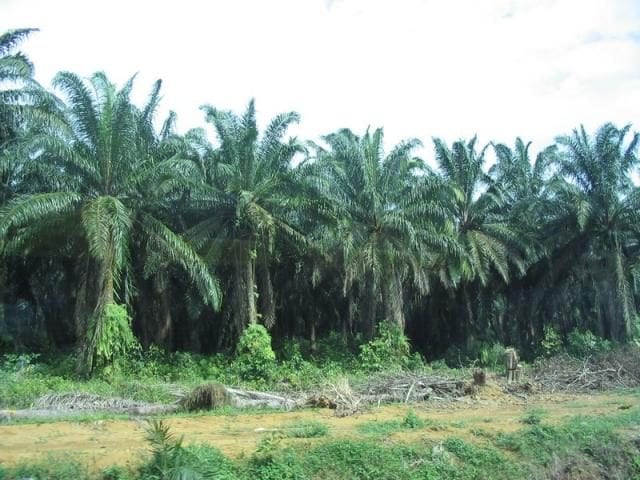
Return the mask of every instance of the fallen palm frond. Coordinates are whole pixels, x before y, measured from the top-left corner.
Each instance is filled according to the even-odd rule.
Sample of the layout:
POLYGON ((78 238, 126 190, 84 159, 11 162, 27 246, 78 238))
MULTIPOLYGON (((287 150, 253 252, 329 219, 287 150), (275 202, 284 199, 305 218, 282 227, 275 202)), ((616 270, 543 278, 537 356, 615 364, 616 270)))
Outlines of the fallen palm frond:
POLYGON ((184 396, 180 401, 182 408, 188 411, 208 410, 225 406, 230 405, 230 396, 227 390, 223 385, 216 383, 207 383, 209 384, 200 385, 196 387, 189 393, 184 396))

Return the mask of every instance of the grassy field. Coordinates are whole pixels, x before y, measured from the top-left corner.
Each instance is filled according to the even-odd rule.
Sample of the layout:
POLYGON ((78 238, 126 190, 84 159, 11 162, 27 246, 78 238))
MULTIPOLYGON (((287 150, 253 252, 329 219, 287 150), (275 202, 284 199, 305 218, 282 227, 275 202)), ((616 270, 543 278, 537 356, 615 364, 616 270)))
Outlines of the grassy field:
POLYGON ((43 479, 84 478, 109 479, 201 478, 390 479, 465 479, 522 478, 593 479, 597 478, 640 479, 640 392, 612 392, 593 395, 539 395, 525 402, 500 393, 490 385, 481 389, 476 398, 444 404, 396 405, 370 409, 358 415, 337 419, 331 410, 322 409, 287 412, 242 412, 227 410, 218 413, 168 416, 162 422, 172 436, 161 448, 149 441, 152 424, 136 419, 93 419, 6 425, 0 427, 0 479, 31 478, 43 479), (160 460, 158 452, 183 451, 181 455, 160 460), (191 472, 192 476, 180 477, 181 472, 191 472), (184 439, 176 451, 176 444, 180 438, 184 439))

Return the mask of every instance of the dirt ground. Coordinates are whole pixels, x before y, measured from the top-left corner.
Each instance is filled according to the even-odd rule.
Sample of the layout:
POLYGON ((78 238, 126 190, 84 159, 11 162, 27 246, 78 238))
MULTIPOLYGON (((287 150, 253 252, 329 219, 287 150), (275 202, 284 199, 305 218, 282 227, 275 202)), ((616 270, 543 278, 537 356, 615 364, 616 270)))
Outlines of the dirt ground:
MULTIPOLYGON (((556 423, 567 417, 579 415, 608 415, 640 404, 640 393, 604 393, 593 395, 538 395, 527 400, 505 395, 497 387, 488 386, 483 388, 475 398, 463 398, 448 404, 394 405, 371 409, 355 416, 336 418, 331 410, 310 410, 229 415, 172 416, 165 420, 176 436, 184 436, 186 443, 207 442, 229 456, 235 458, 251 454, 267 430, 284 428, 293 423, 303 421, 319 421, 329 426, 329 436, 317 439, 287 439, 285 442, 309 444, 335 438, 360 438, 367 436, 356 429, 359 424, 376 421, 401 420, 410 408, 427 423, 423 428, 390 433, 388 441, 436 441, 453 435, 476 443, 487 441, 485 436, 502 432, 511 432, 523 427, 521 419, 529 411, 540 411, 545 421, 556 423)), ((71 421, 0 426, 0 463, 8 466, 23 462, 46 459, 48 455, 73 458, 97 470, 113 464, 134 466, 143 461, 148 451, 144 440, 146 423, 138 419, 127 420, 71 421)))

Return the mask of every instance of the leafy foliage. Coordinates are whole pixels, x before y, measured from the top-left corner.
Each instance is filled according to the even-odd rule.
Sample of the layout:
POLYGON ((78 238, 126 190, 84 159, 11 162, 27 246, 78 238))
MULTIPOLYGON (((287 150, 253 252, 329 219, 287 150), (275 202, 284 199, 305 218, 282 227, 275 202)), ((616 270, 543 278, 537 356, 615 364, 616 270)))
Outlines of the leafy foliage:
POLYGON ((362 370, 372 372, 386 370, 394 367, 399 368, 407 366, 410 358, 410 346, 409 341, 398 326, 384 322, 379 324, 377 336, 369 342, 360 346, 359 365, 362 370))
POLYGON ((233 466, 218 450, 206 445, 199 445, 183 446, 183 440, 175 438, 169 431, 169 427, 161 421, 152 421, 147 430, 147 438, 152 450, 152 459, 140 469, 140 480, 183 480, 232 479, 236 478, 233 466))
POLYGON ((494 142, 481 146, 477 139, 433 140, 433 159, 416 157, 421 140, 411 138, 384 149, 384 128, 368 129, 359 135, 346 127, 326 134, 315 144, 287 135, 300 116, 293 111, 277 115, 260 129, 254 100, 240 114, 207 104, 201 108, 214 137, 198 127, 179 135, 174 112, 157 123, 162 81, 155 82, 145 103, 132 102, 135 76, 117 87, 103 71, 84 78, 72 72, 58 72, 50 92, 33 80, 34 67, 18 47, 36 31, 26 28, 0 34, 0 349, 12 352, 76 349, 82 372, 117 377, 113 363, 126 370, 140 364, 167 379, 189 376, 196 381, 204 370, 216 378, 275 379, 269 348, 254 356, 239 353, 232 370, 224 360, 209 361, 175 354, 185 373, 140 359, 154 348, 205 354, 235 351, 244 329, 260 322, 272 333, 276 345, 304 337, 305 357, 286 358, 279 379, 299 386, 321 364, 334 371, 363 362, 363 370, 421 366, 423 354, 431 360, 446 356, 449 363, 496 365, 501 345, 514 345, 525 357, 556 352, 560 341, 577 355, 608 348, 606 342, 638 342, 640 293, 640 191, 637 185, 639 135, 630 127, 606 123, 591 135, 581 126, 535 154, 531 143, 518 136, 512 145, 494 142), (409 356, 407 337, 418 353, 409 356), (497 161, 487 165, 489 148, 497 161))
POLYGON ((131 328, 131 320, 125 306, 115 304, 108 304, 100 314, 102 318, 94 317, 89 326, 88 333, 90 337, 87 343, 92 357, 91 364, 100 367, 104 367, 117 362, 125 358, 126 354, 139 346, 131 328))
POLYGON ((235 357, 232 366, 238 373, 240 377, 246 380, 267 380, 272 376, 276 358, 273 350, 271 346, 271 337, 264 326, 257 324, 251 324, 245 330, 239 340, 235 357))

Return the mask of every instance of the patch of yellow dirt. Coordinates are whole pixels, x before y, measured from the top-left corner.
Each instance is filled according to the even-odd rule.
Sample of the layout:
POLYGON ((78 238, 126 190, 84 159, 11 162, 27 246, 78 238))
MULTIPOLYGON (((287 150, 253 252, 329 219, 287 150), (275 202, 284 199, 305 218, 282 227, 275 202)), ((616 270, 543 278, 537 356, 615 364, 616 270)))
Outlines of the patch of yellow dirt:
MULTIPOLYGON (((184 436, 186 442, 206 442, 219 449, 226 455, 234 457, 251 454, 266 431, 285 427, 289 424, 304 421, 318 421, 329 425, 329 436, 318 439, 287 439, 285 442, 309 444, 337 438, 361 438, 366 436, 356 428, 361 424, 377 421, 401 420, 410 408, 427 423, 424 427, 391 433, 386 441, 395 442, 423 441, 434 442, 453 436, 481 444, 496 434, 512 432, 522 427, 521 418, 530 408, 542 411, 545 421, 558 422, 569 416, 615 414, 621 409, 640 404, 638 394, 557 395, 547 396, 539 395, 527 402, 510 396, 505 396, 490 384, 479 389, 474 399, 464 398, 448 404, 396 405, 375 408, 355 416, 340 418, 333 417, 331 410, 311 410, 257 414, 243 414, 223 416, 207 415, 192 417, 173 416, 165 420, 176 437, 184 436)), ((102 420, 93 422, 62 422, 0 426, 0 464, 9 465, 46 458, 50 454, 61 457, 70 457, 97 470, 113 464, 134 466, 142 462, 148 453, 145 437, 145 422, 138 420, 102 420)))

